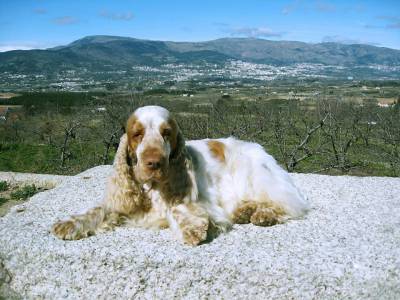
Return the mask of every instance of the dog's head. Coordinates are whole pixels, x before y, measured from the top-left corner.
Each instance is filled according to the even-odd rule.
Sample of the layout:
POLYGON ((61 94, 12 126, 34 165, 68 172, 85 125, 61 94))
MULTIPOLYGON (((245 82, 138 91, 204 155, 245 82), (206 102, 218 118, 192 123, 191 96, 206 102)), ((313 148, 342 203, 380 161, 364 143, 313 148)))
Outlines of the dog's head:
POLYGON ((135 168, 136 179, 143 183, 148 182, 160 182, 167 178, 170 163, 181 155, 184 148, 184 141, 180 132, 177 124, 169 112, 165 108, 158 106, 144 106, 136 110, 129 118, 126 126, 126 130, 128 141, 128 152, 131 160, 135 168))

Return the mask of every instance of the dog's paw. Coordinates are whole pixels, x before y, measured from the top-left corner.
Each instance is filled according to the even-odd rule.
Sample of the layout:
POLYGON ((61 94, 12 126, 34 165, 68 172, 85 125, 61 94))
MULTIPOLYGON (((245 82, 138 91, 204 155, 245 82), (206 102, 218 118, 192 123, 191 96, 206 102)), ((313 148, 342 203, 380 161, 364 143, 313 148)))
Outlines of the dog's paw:
POLYGON ((279 219, 276 213, 273 209, 269 208, 258 208, 253 214, 250 219, 251 223, 258 226, 270 226, 275 225, 279 223, 279 219))
POLYGON ((67 220, 69 221, 60 221, 56 223, 52 226, 51 232, 57 237, 63 240, 78 240, 88 236, 86 235, 88 234, 83 233, 79 225, 76 221, 72 220, 67 220))
POLYGON ((207 236, 208 226, 208 222, 205 221, 200 224, 193 225, 195 224, 189 224, 185 226, 181 229, 182 231, 183 242, 188 245, 195 246, 202 242, 206 240, 207 236))
POLYGON ((257 203, 255 202, 244 202, 238 207, 237 207, 233 213, 231 218, 233 223, 238 224, 246 224, 250 223, 251 216, 252 216, 257 209, 257 203))

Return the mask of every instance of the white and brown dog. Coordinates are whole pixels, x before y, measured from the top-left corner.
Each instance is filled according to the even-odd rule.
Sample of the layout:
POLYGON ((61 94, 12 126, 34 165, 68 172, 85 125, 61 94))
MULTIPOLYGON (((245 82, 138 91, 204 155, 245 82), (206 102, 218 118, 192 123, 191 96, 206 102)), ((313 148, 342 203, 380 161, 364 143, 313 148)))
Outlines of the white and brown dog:
POLYGON ((104 201, 101 205, 92 209, 83 215, 73 216, 69 221, 60 221, 53 225, 52 232, 59 238, 69 240, 83 238, 100 231, 111 228, 124 222, 136 226, 151 228, 163 228, 170 227, 178 239, 187 244, 196 245, 207 239, 212 233, 225 231, 234 223, 251 223, 261 226, 268 226, 283 222, 288 219, 302 216, 308 208, 308 203, 295 186, 289 176, 259 144, 241 141, 233 138, 196 140, 185 142, 176 122, 167 109, 157 106, 146 106, 137 109, 127 121, 126 134, 122 136, 114 163, 114 171, 109 180, 104 201))

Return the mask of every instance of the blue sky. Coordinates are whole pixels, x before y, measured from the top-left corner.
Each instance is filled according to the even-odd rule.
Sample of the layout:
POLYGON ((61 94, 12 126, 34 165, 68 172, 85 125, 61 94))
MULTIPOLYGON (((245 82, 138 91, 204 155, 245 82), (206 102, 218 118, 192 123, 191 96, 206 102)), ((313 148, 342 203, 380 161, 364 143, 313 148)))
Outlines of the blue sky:
POLYGON ((400 0, 386 1, 330 1, 320 0, 304 1, 300 0, 284 1, 260 0, 196 0, 62 0, 0 0, 0 51, 16 49, 45 48, 68 43, 88 35, 115 35, 157 40, 190 41, 202 41, 225 37, 252 37, 276 40, 293 40, 316 43, 327 41, 346 43, 363 43, 400 49, 400 0))

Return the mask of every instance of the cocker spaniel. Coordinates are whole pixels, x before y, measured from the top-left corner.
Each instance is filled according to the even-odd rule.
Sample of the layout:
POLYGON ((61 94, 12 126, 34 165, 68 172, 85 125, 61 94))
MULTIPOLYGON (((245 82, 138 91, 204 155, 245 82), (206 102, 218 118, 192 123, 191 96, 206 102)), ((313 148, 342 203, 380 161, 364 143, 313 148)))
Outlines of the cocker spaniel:
POLYGON ((103 203, 82 215, 77 215, 66 221, 60 221, 53 225, 52 232, 61 239, 70 240, 80 239, 123 223, 148 228, 170 228, 178 239, 189 245, 197 245, 215 233, 225 232, 234 223, 250 223, 261 226, 269 226, 302 216, 308 210, 308 203, 295 186, 289 176, 259 144, 228 138, 185 141, 176 122, 168 110, 158 106, 144 106, 136 110, 127 121, 126 132, 122 137, 115 158, 113 172, 110 176, 103 203))

